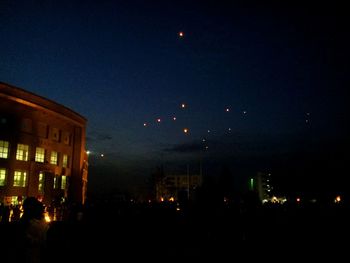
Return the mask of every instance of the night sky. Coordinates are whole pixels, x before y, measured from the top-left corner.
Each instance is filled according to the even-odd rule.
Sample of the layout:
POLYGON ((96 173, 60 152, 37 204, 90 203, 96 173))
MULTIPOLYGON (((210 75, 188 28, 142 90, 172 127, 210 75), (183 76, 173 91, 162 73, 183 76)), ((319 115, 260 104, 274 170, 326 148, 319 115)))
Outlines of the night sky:
POLYGON ((348 19, 345 5, 335 2, 311 4, 293 1, 263 1, 259 4, 251 1, 19 1, 1 0, 0 5, 0 81, 20 87, 65 105, 88 119, 87 136, 87 147, 90 151, 90 189, 138 189, 161 163, 169 173, 185 173, 188 164, 195 173, 201 161, 205 174, 216 174, 228 166, 238 185, 258 171, 270 171, 284 178, 298 178, 314 180, 316 173, 319 178, 333 178, 335 183, 341 181, 340 171, 349 161, 348 97, 347 92, 349 81, 349 36, 348 19))

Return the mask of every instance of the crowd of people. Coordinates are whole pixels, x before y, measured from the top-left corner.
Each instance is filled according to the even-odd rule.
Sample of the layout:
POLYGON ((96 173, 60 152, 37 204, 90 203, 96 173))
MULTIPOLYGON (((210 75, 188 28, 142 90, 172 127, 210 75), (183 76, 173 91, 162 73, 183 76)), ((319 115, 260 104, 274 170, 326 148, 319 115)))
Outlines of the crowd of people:
POLYGON ((171 202, 137 202, 133 201, 111 202, 107 200, 81 205, 71 205, 57 210, 61 216, 52 217, 53 221, 47 222, 45 215, 47 211, 42 203, 35 198, 29 197, 23 203, 23 213, 19 220, 0 223, 0 231, 2 235, 1 246, 7 252, 2 257, 1 262, 62 262, 68 259, 87 260, 97 255, 107 260, 116 254, 130 257, 142 255, 151 259, 158 256, 175 257, 204 257, 214 254, 230 255, 232 248, 236 247, 236 253, 241 253, 244 249, 271 245, 282 248, 290 246, 285 244, 292 243, 300 248, 315 244, 333 244, 349 234, 349 214, 346 204, 321 205, 314 203, 289 203, 283 204, 268 203, 262 204, 251 200, 244 203, 237 203, 226 200, 219 204, 205 202, 196 204, 171 202))

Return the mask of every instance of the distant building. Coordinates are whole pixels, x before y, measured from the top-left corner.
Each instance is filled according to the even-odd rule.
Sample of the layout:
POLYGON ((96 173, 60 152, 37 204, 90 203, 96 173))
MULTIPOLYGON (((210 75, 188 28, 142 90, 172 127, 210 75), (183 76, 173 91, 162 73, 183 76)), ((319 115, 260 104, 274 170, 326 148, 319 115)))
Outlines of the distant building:
POLYGON ((165 175, 156 182, 156 195, 158 201, 174 201, 189 200, 193 199, 194 194, 197 189, 202 183, 202 179, 201 175, 196 175, 181 174, 177 175, 165 175))
POLYGON ((55 102, 21 89, 4 83, 0 83, 0 202, 6 205, 16 204, 29 196, 39 197, 47 206, 55 201, 67 200, 78 203, 84 203, 86 194, 88 169, 88 162, 85 147, 86 119, 77 113, 55 102))
POLYGON ((276 195, 276 189, 274 188, 272 175, 269 173, 258 172, 256 176, 252 178, 250 178, 249 186, 250 190, 256 192, 261 202, 263 203, 267 202, 278 203, 283 203, 287 200, 285 196, 282 196, 276 195))
POLYGON ((258 194, 260 201, 269 200, 273 197, 273 188, 271 180, 271 174, 269 173, 258 172, 256 176, 252 178, 250 178, 249 186, 250 190, 254 191, 258 194))

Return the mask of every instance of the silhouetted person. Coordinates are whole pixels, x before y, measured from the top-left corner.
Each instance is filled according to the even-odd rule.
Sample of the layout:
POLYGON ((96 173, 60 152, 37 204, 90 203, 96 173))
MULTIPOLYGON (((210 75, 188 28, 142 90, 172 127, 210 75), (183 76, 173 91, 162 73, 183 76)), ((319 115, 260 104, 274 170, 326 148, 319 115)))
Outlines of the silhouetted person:
POLYGON ((19 238, 18 242, 22 245, 21 246, 23 253, 18 258, 21 262, 30 263, 38 263, 43 262, 46 244, 46 238, 49 225, 45 222, 44 217, 44 205, 34 197, 29 197, 24 200, 23 207, 24 211, 19 223, 20 232, 18 238, 19 238))
POLYGON ((19 221, 21 212, 20 209, 19 205, 17 205, 13 207, 12 211, 11 222, 15 222, 19 221))
POLYGON ((3 223, 7 222, 5 223, 9 222, 10 212, 10 206, 7 206, 3 205, 2 210, 2 215, 1 222, 5 222, 3 223))

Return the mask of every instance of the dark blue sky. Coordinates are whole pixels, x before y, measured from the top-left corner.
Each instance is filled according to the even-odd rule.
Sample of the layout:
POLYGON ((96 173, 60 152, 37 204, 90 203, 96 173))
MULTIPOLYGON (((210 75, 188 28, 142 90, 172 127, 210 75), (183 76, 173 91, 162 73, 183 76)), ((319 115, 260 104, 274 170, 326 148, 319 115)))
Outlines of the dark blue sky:
POLYGON ((88 119, 87 148, 92 151, 90 179, 92 183, 103 182, 110 185, 142 181, 140 175, 147 177, 155 166, 162 162, 174 167, 203 159, 210 163, 225 162, 240 168, 237 173, 252 173, 256 170, 282 166, 271 160, 277 155, 296 153, 315 152, 328 147, 338 148, 348 140, 347 90, 349 75, 349 33, 345 8, 339 4, 307 4, 293 1, 264 1, 263 5, 248 1, 148 1, 13 1, 5 0, 0 2, 0 80, 52 99, 73 109, 88 119), (183 134, 183 128, 189 128, 189 134, 183 134), (106 154, 104 158, 97 158, 102 153, 106 154), (182 103, 188 106, 184 109, 180 108, 182 103), (177 34, 184 31, 184 38, 177 34), (161 124, 155 121, 161 117, 161 124))

